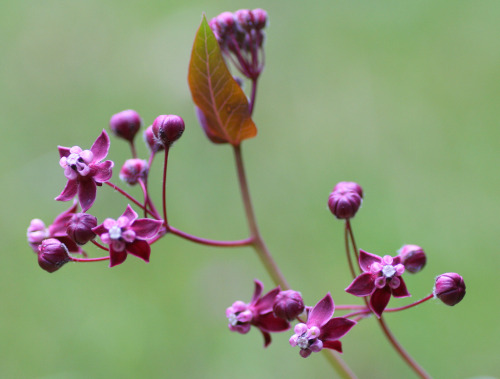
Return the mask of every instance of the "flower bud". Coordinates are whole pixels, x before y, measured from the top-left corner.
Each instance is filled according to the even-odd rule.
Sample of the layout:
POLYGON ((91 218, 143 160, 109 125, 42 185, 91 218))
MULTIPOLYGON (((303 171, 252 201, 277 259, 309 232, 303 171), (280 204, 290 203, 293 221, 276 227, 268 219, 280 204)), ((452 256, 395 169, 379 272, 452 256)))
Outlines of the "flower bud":
POLYGON ((48 237, 48 231, 43 221, 39 219, 32 219, 27 230, 27 238, 30 245, 34 244, 37 246, 46 238, 48 237))
POLYGON ((257 8, 252 11, 253 16, 256 29, 260 30, 267 26, 268 16, 266 11, 260 8, 257 8))
POLYGON ((233 13, 229 12, 224 12, 220 14, 215 18, 215 23, 218 27, 219 30, 222 35, 222 38, 225 39, 230 32, 234 30, 236 25, 233 13))
POLYGON ((144 179, 148 172, 148 165, 146 161, 141 159, 137 159, 129 159, 125 161, 120 171, 119 177, 123 181, 130 185, 136 185, 139 179, 144 179))
POLYGON ((126 140, 132 142, 135 136, 139 130, 142 124, 142 119, 136 111, 132 110, 125 110, 113 115, 110 120, 110 128, 113 133, 117 136, 126 140))
POLYGON ((49 238, 44 240, 39 247, 38 262, 41 268, 50 273, 55 271, 71 260, 68 251, 66 247, 63 243, 58 240, 53 238, 49 238))
POLYGON ((328 201, 328 206, 331 212, 339 219, 348 219, 353 218, 360 206, 362 202, 360 195, 356 192, 348 190, 343 189, 339 190, 334 190, 330 195, 328 201))
POLYGON ((179 139, 183 133, 185 128, 184 122, 182 118, 176 115, 159 115, 155 120, 152 125, 152 130, 155 137, 156 142, 165 147, 169 147, 172 143, 179 139))
POLYGON ((250 31, 254 26, 254 16, 252 12, 248 9, 241 9, 234 12, 234 18, 242 29, 246 31, 250 31))
POLYGON ((426 263, 426 255, 424 251, 420 246, 414 245, 405 245, 398 250, 398 255, 402 258, 402 263, 407 271, 411 273, 416 273, 420 271, 424 267, 426 263))
POLYGON ((157 140, 153 132, 152 125, 150 125, 144 132, 143 134, 144 140, 149 148, 153 153, 155 153, 164 149, 163 145, 157 142, 157 140))
POLYGON ((352 191, 358 193, 358 194, 362 199, 363 197, 363 192, 362 188, 358 183, 354 182, 351 182, 344 181, 337 183, 334 188, 333 191, 352 191))
POLYGON ((90 241, 94 239, 96 235, 91 229, 97 226, 97 218, 92 215, 84 213, 78 213, 74 214, 68 224, 67 231, 68 236, 79 245, 83 245, 90 241))
POLYGON ((453 306, 460 302, 465 295, 466 291, 466 287, 463 278, 459 274, 455 273, 444 273, 446 274, 439 275, 436 279, 434 288, 433 293, 434 297, 438 298, 444 303, 449 306, 453 306))
POLYGON ((291 290, 281 291, 277 296, 274 303, 273 307, 273 311, 276 316, 282 319, 290 321, 294 319, 303 312, 305 308, 303 300, 300 292, 295 291, 291 290))

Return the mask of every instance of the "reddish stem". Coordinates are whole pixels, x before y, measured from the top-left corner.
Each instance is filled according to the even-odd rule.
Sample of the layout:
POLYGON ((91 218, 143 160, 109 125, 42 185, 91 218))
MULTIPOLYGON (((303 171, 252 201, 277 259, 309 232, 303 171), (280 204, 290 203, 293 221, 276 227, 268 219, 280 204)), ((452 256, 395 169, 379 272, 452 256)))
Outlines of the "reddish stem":
POLYGON ((238 247, 249 246, 254 242, 253 238, 249 238, 241 240, 229 241, 223 241, 207 239, 195 236, 184 232, 170 225, 169 224, 168 230, 173 234, 190 241, 201 244, 209 246, 220 247, 238 247))
POLYGON ((70 257, 71 261, 78 262, 93 262, 109 260, 110 258, 110 256, 105 256, 107 257, 89 258, 80 258, 70 257))

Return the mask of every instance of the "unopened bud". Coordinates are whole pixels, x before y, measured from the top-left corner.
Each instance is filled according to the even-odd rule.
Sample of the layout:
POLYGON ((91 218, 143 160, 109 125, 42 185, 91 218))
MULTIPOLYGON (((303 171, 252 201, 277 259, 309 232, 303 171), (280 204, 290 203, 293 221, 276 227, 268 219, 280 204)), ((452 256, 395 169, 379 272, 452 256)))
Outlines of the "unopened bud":
POLYGON ((466 287, 463 278, 459 274, 455 273, 447 273, 440 275, 436 278, 433 293, 434 297, 438 298, 445 304, 450 306, 454 306, 462 300, 465 295, 466 291, 466 287))
POLYGON ((277 296, 274 303, 273 307, 273 311, 276 316, 283 319, 290 321, 294 319, 298 316, 303 312, 305 308, 303 300, 300 292, 295 291, 291 290, 281 291, 277 296))
POLYGON ((41 268, 50 273, 55 271, 71 260, 68 251, 66 247, 63 243, 58 240, 53 238, 50 238, 43 241, 39 247, 38 262, 41 268))
POLYGON ((156 140, 156 142, 164 146, 164 147, 168 147, 174 142, 180 138, 184 131, 185 127, 183 119, 179 116, 175 115, 159 115, 155 120, 152 125, 152 130, 156 140))
POLYGON ((97 218, 92 215, 84 213, 78 213, 74 214, 68 224, 67 231, 68 236, 79 245, 83 245, 90 241, 94 239, 96 235, 91 229, 97 226, 97 218))
POLYGON ((252 11, 253 16, 256 29, 262 29, 267 26, 268 19, 268 15, 266 11, 260 8, 257 8, 252 11))
POLYGON ((149 148, 153 153, 156 153, 164 149, 164 146, 158 142, 153 132, 152 125, 150 125, 144 132, 143 134, 144 140, 149 148))
POLYGON ((132 142, 135 136, 139 130, 142 124, 142 119, 136 111, 132 110, 125 110, 113 115, 110 120, 110 128, 113 133, 117 136, 126 140, 132 142))
POLYGON ((328 206, 331 212, 339 219, 349 219, 355 216, 362 202, 360 195, 356 192, 348 190, 334 190, 330 195, 328 201, 328 206))
POLYGON ((402 258, 402 263, 407 271, 411 273, 416 273, 420 271, 424 267, 426 263, 426 255, 424 251, 420 246, 416 245, 412 245, 408 244, 410 245, 405 245, 398 250, 398 255, 402 258))
POLYGON ((33 219, 30 224, 27 230, 27 238, 29 243, 37 245, 41 243, 44 239, 48 237, 48 231, 43 221, 39 219, 33 219))
POLYGON ((352 191, 358 193, 358 194, 362 199, 363 197, 363 192, 362 188, 358 183, 354 182, 351 182, 344 181, 337 183, 334 188, 333 191, 352 191))
POLYGON ((136 185, 139 179, 144 179, 148 172, 148 165, 145 160, 139 159, 133 158, 135 159, 129 159, 125 161, 120 171, 119 177, 123 181, 131 185, 136 185))
POLYGON ((239 10, 238 10, 234 13, 234 17, 238 24, 242 29, 246 31, 250 31, 254 26, 254 16, 252 12, 248 9, 241 9, 239 10))

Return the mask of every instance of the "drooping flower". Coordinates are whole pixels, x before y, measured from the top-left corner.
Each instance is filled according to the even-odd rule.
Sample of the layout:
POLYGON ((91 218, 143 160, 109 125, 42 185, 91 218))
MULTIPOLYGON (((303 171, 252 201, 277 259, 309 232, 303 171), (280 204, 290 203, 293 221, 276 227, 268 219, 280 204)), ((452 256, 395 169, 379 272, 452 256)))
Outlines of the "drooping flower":
POLYGON ((79 204, 75 203, 69 209, 63 212, 56 217, 51 225, 46 227, 44 222, 39 219, 33 219, 30 224, 27 231, 27 236, 28 242, 35 253, 39 253, 39 247, 43 240, 49 238, 53 238, 57 239, 65 245, 70 253, 84 253, 74 240, 68 235, 67 230, 69 224, 71 220, 76 213, 79 204))
POLYGON ((247 304, 241 301, 236 301, 231 306, 226 309, 226 315, 229 321, 228 326, 230 330, 243 334, 248 333, 252 325, 258 328, 264 337, 264 347, 267 347, 271 342, 270 332, 281 332, 289 329, 290 325, 287 321, 275 316, 273 312, 273 305, 277 296, 281 289, 278 287, 270 291, 262 297, 263 285, 260 281, 254 279, 255 289, 251 301, 247 304))
POLYGON ((79 146, 67 147, 58 147, 61 158, 60 164, 68 181, 65 187, 56 200, 61 201, 67 201, 73 199, 78 193, 78 198, 83 212, 86 212, 93 204, 96 198, 96 190, 98 185, 100 186, 111 178, 112 172, 113 162, 108 160, 101 162, 107 155, 109 149, 110 143, 108 134, 103 130, 101 134, 93 144, 90 150, 82 150, 79 146))
POLYGON ((289 342, 292 347, 299 346, 301 350, 299 352, 302 357, 306 358, 313 352, 318 352, 325 348, 342 352, 342 345, 339 339, 345 335, 357 322, 343 317, 338 317, 332 318, 335 309, 333 300, 329 292, 325 297, 318 302, 309 312, 307 322, 297 324, 294 329, 295 334, 290 338, 289 342))
POLYGON ((356 277, 345 291, 358 297, 371 296, 369 304, 371 309, 376 315, 379 318, 389 302, 391 295, 398 298, 411 296, 401 275, 404 273, 405 269, 400 256, 392 257, 388 255, 382 257, 360 250, 359 261, 360 268, 364 271, 360 275, 356 277))
POLYGON ((126 260, 128 252, 129 253, 149 263, 151 249, 150 244, 146 241, 158 235, 164 221, 149 219, 138 219, 138 214, 128 205, 124 213, 116 220, 110 218, 105 219, 103 223, 92 229, 101 238, 102 242, 109 245, 110 261, 110 268, 122 263, 126 260))

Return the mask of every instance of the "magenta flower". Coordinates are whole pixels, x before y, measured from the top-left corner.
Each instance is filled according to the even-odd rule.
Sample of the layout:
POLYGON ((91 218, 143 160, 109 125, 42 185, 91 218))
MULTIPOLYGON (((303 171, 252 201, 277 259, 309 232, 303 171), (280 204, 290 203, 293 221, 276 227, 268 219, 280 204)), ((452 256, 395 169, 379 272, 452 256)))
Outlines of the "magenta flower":
POLYGON ((281 332, 289 329, 290 325, 287 321, 277 317, 273 313, 273 306, 276 298, 280 291, 279 287, 272 290, 262 297, 263 285, 260 281, 254 279, 255 285, 255 289, 250 303, 248 304, 238 300, 226 309, 226 315, 229 320, 229 330, 244 334, 248 333, 252 325, 258 328, 264 337, 264 347, 267 347, 271 342, 270 332, 281 332))
POLYGON ((27 231, 27 236, 28 242, 34 252, 38 254, 40 244, 41 246, 42 241, 48 238, 53 238, 57 239, 65 245, 70 253, 84 253, 74 240, 67 234, 67 229, 72 217, 77 213, 77 202, 72 207, 58 215, 54 220, 52 224, 46 227, 43 221, 39 219, 33 219, 30 224, 27 231))
POLYGON ((148 262, 151 250, 150 245, 146 240, 150 239, 156 236, 164 223, 160 220, 144 219, 138 219, 138 214, 128 205, 126 211, 116 220, 109 218, 105 220, 102 224, 92 229, 101 238, 102 242, 109 245, 110 261, 110 268, 122 263, 126 260, 128 252, 129 253, 148 262))
POLYGON ((96 140, 89 150, 82 150, 79 146, 67 147, 58 147, 61 158, 59 163, 64 169, 64 173, 68 181, 65 187, 56 200, 61 201, 67 201, 73 199, 78 193, 78 198, 83 212, 86 212, 93 204, 96 198, 96 188, 111 178, 112 174, 112 168, 114 164, 111 160, 101 162, 106 156, 109 150, 110 142, 107 133, 103 130, 101 134, 96 140))
POLYGON ((376 315, 379 318, 389 302, 391 295, 398 298, 411 296, 407 290, 406 285, 401 276, 404 272, 405 268, 401 261, 401 256, 392 257, 388 255, 382 257, 360 250, 359 263, 363 273, 356 277, 345 291, 356 296, 362 297, 371 295, 369 304, 371 309, 376 315))
POLYGON ((289 342, 292 347, 299 346, 301 349, 299 353, 303 358, 307 358, 312 352, 318 352, 325 348, 342 352, 342 346, 339 340, 342 337, 357 323, 344 317, 338 317, 332 318, 334 311, 334 302, 329 292, 325 297, 318 302, 309 312, 307 322, 297 324, 294 329, 295 334, 290 338, 289 342))

